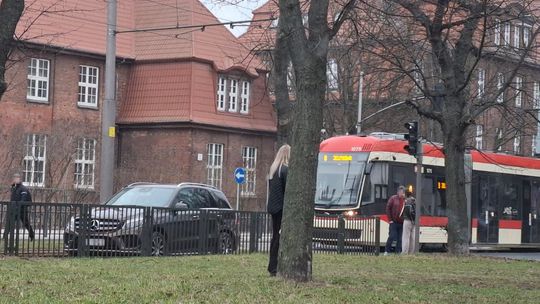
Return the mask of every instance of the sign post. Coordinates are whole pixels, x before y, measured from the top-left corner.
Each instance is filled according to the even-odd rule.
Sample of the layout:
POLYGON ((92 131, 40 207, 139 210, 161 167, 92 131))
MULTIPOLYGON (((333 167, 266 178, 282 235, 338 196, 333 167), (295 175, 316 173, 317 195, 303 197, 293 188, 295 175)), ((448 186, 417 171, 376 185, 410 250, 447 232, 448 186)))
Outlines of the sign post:
POLYGON ((245 168, 239 167, 235 169, 234 174, 235 181, 237 184, 237 189, 236 206, 236 210, 239 210, 240 200, 240 185, 245 183, 246 172, 245 168))

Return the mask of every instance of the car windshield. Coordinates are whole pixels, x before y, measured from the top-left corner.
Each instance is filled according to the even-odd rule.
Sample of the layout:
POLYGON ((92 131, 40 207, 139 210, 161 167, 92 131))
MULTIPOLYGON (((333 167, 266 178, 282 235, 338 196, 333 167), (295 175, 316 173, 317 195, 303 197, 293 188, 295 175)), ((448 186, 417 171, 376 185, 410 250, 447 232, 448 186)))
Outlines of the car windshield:
POLYGON ((133 206, 156 207, 169 207, 171 200, 177 189, 162 187, 135 187, 133 188, 125 188, 106 203, 106 205, 121 206, 133 206))
POLYGON ((343 153, 320 153, 317 174, 317 185, 315 203, 317 207, 326 208, 352 206, 357 205, 360 185, 362 179, 367 158, 367 153, 341 154, 343 153))

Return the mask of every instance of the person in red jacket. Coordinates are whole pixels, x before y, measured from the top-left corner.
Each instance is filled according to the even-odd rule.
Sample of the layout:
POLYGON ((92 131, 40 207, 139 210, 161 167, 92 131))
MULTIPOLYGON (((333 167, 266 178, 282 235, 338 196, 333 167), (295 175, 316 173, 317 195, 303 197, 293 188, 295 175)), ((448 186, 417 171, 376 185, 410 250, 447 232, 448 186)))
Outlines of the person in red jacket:
POLYGON ((386 243, 385 254, 386 255, 391 252, 393 242, 396 241, 396 248, 395 252, 400 254, 401 250, 401 245, 403 229, 403 220, 401 217, 402 209, 404 208, 405 198, 405 186, 398 186, 397 194, 390 197, 386 206, 386 214, 388 218, 390 226, 389 229, 389 236, 386 243))

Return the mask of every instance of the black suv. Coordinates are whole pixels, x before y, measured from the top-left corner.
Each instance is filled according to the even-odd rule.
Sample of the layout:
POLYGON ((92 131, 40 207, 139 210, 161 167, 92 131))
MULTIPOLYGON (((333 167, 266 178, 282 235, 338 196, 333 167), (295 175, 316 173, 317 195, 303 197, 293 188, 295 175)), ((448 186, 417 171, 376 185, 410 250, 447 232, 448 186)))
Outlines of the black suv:
POLYGON ((143 251, 144 233, 151 254, 156 256, 167 254, 192 253, 198 252, 203 248, 211 252, 228 254, 236 250, 236 216, 223 192, 209 185, 190 183, 182 183, 178 185, 171 185, 144 183, 134 183, 123 189, 102 206, 94 207, 70 219, 64 230, 64 250, 70 254, 77 255, 80 245, 92 253, 124 253, 139 254, 143 251), (205 246, 201 248, 201 239, 204 239, 205 246))

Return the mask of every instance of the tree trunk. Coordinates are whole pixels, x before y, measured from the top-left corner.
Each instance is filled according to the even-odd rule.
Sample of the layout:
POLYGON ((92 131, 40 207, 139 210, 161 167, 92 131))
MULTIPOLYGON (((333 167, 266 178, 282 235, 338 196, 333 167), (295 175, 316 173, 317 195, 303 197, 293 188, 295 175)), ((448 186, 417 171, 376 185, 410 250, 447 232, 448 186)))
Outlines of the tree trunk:
POLYGON ((446 171, 445 173, 447 186, 446 195, 448 223, 448 239, 449 253, 458 255, 469 254, 469 247, 470 233, 468 223, 468 210, 465 188, 464 154, 465 152, 465 133, 463 128, 458 126, 452 126, 449 128, 443 128, 445 159, 445 165, 446 171))
POLYGON ((24 0, 2 0, 0 4, 0 99, 7 88, 7 84, 5 80, 5 74, 7 61, 14 44, 14 35, 17 24, 22 14, 24 7, 24 0))
POLYGON ((310 281, 312 276, 312 228, 314 212, 313 204, 315 197, 316 180, 315 180, 320 140, 320 131, 322 127, 322 106, 324 98, 326 78, 325 71, 326 61, 313 57, 305 60, 305 64, 297 75, 303 80, 297 83, 297 111, 295 111, 295 127, 292 133, 293 141, 290 168, 286 189, 286 203, 284 209, 283 225, 281 239, 281 247, 279 259, 279 272, 281 276, 298 281, 310 281))
POLYGON ((273 52, 273 74, 275 97, 276 98, 275 105, 278 120, 277 129, 277 133, 278 147, 289 142, 290 132, 292 123, 291 118, 291 102, 289 96, 289 90, 287 82, 288 74, 288 67, 290 61, 287 48, 287 42, 285 38, 285 34, 280 30, 277 36, 276 41, 275 48, 273 52))

